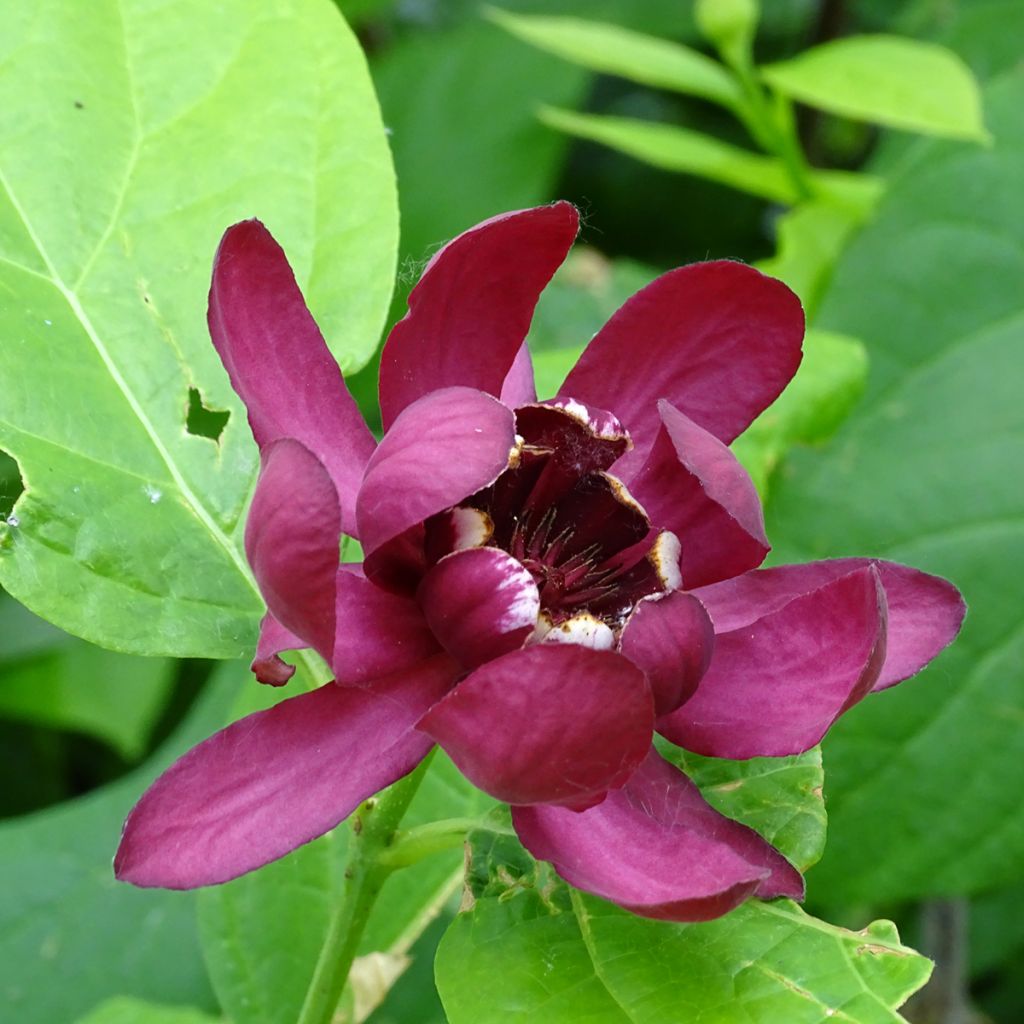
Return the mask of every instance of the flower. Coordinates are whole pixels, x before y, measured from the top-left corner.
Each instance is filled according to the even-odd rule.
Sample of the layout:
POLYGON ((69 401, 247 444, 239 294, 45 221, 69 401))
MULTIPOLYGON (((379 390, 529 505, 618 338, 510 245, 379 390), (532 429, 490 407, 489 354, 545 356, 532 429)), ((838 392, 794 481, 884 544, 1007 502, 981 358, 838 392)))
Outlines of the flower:
POLYGON ((433 257, 383 351, 379 388, 385 436, 376 445, 307 309, 282 251, 259 221, 243 222, 226 232, 215 261, 208 314, 213 341, 247 410, 262 464, 244 535, 247 555, 268 607, 252 668, 263 682, 281 685, 292 671, 277 655, 283 650, 311 646, 330 664, 337 680, 235 723, 190 751, 150 787, 128 819, 115 865, 117 876, 139 885, 184 888, 223 882, 276 858, 336 826, 365 798, 410 772, 438 742, 473 783, 512 806, 513 824, 526 847, 573 884, 649 917, 697 921, 722 914, 748 897, 803 896, 801 874, 754 831, 713 811, 691 780, 652 749, 653 732, 700 754, 731 758, 797 754, 815 745, 839 715, 869 693, 913 675, 954 638, 964 613, 960 595, 944 580, 884 561, 848 559, 759 570, 769 548, 756 489, 727 446, 780 393, 800 364, 804 315, 787 287, 738 262, 707 262, 668 272, 630 299, 594 338, 554 399, 538 402, 524 340, 537 298, 576 238, 577 211, 561 203, 496 217, 460 235, 433 257), (363 564, 338 564, 341 533, 360 539, 363 564))

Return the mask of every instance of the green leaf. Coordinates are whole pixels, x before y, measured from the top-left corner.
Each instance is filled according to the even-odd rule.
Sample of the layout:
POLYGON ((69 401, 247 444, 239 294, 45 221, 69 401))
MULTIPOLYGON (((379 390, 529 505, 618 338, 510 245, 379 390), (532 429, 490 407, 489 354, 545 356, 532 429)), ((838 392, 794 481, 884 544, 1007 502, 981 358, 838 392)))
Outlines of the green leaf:
POLYGON ((175 664, 167 659, 145 659, 116 654, 73 639, 51 653, 3 664, 0 686, 0 716, 22 719, 57 728, 84 732, 110 744, 127 761, 137 760, 145 751, 151 730, 162 709, 173 679, 175 664))
POLYGON ((1024 124, 1024 76, 1017 70, 986 89, 987 113, 997 144, 990 151, 934 142, 921 145, 887 194, 874 221, 856 239, 840 263, 820 314, 821 325, 865 339, 873 367, 865 398, 829 445, 820 451, 795 451, 777 478, 768 508, 768 531, 781 561, 853 554, 893 558, 948 577, 962 589, 970 609, 961 638, 922 676, 859 704, 832 730, 823 747, 829 770, 830 843, 812 878, 815 899, 844 904, 974 892, 1019 880, 1024 872, 1024 790, 1016 783, 1024 756, 1024 645, 1019 599, 1024 567, 1024 410, 1020 389, 1024 328, 1020 283, 1024 278, 1024 124))
MULTIPOLYGON (((699 176, 773 202, 792 205, 802 197, 782 162, 680 126, 632 118, 578 113, 544 106, 539 113, 540 120, 551 127, 576 137, 600 143, 658 168, 699 176)), ((865 175, 839 171, 816 171, 810 176, 815 190, 823 196, 831 196, 858 207, 870 207, 879 191, 879 182, 865 175)))
POLYGON ((500 9, 488 8, 487 15, 496 23, 527 43, 593 71, 619 76, 641 84, 697 96, 734 109, 742 100, 742 91, 735 79, 722 65, 698 51, 674 42, 634 31, 616 25, 570 17, 516 15, 500 9))
MULTIPOLYGON (((201 891, 199 903, 203 949, 217 995, 228 1017, 250 1024, 292 1024, 301 1008, 330 921, 342 892, 348 831, 346 825, 256 872, 227 884, 201 891)), ((409 949, 461 882, 463 855, 459 850, 435 856, 391 876, 375 906, 350 981, 349 999, 354 1001, 356 1019, 364 1019, 407 966, 409 949)), ((446 757, 435 758, 403 822, 403 828, 451 816, 470 816, 482 812, 491 802, 463 778, 446 757)))
POLYGON ((658 743, 663 756, 683 769, 701 789, 703 796, 719 812, 754 829, 775 846, 801 871, 805 871, 819 860, 825 847, 827 821, 823 793, 824 775, 820 748, 816 747, 801 755, 733 761, 700 756, 665 743, 658 743))
POLYGON ((854 338, 819 330, 810 330, 805 337, 803 361, 797 373, 782 394, 732 445, 733 451, 751 475, 763 497, 769 493, 771 476, 789 449, 796 444, 820 444, 829 438, 852 411, 863 393, 868 371, 868 360, 864 345, 854 338))
POLYGON ((350 370, 367 361, 377 342, 391 292, 397 231, 393 171, 373 91, 358 44, 327 0, 285 0, 269 7, 236 0, 210 5, 196 0, 155 8, 142 0, 100 0, 84 19, 70 19, 61 0, 6 6, 0 70, 0 294, 0 372, 7 383, 0 397, 0 447, 18 459, 26 489, 16 506, 17 525, 0 526, 0 583, 33 611, 94 642, 130 653, 234 657, 248 651, 262 607, 240 550, 242 514, 257 458, 244 415, 208 339, 204 313, 211 261, 219 236, 232 221, 258 214, 281 239, 336 356, 350 370), (206 407, 232 413, 218 443, 186 431, 191 387, 206 407))
POLYGON ((126 995, 169 1005, 191 1005, 203 1010, 216 1009, 196 938, 195 894, 139 889, 114 881, 111 863, 125 816, 147 784, 178 755, 213 732, 222 723, 236 691, 248 674, 243 665, 231 664, 219 668, 206 693, 179 730, 151 762, 116 783, 53 809, 0 823, 0 875, 4 880, 4 899, 0 901, 0 988, 8 1014, 20 1024, 54 1024, 75 1019, 109 996, 126 995))
POLYGON ((879 920, 861 932, 851 932, 814 919, 787 900, 768 903, 752 900, 721 919, 701 924, 680 925, 643 919, 595 898, 575 893, 568 908, 561 899, 529 887, 508 890, 503 898, 481 898, 451 925, 439 947, 435 969, 439 991, 451 1024, 500 1019, 511 1024, 541 1020, 549 1024, 666 1024, 683 1019, 704 1024, 730 1024, 741 1019, 767 1024, 881 1024, 903 1020, 894 1010, 928 978, 932 964, 901 944, 893 924, 879 920))
POLYGON ((781 161, 752 152, 695 131, 672 125, 630 118, 586 114, 546 107, 540 111, 540 118, 546 124, 568 134, 603 144, 661 169, 697 175, 771 201, 792 204, 800 197, 781 161))
POLYGON ((990 139, 983 123, 978 86, 968 67, 954 52, 936 44, 896 36, 872 35, 840 39, 805 50, 792 59, 761 68, 761 75, 772 88, 788 97, 832 113, 935 136, 982 141, 990 139))
POLYGON ((216 1024, 219 1019, 192 1008, 163 1006, 128 997, 116 997, 106 1001, 85 1016, 78 1019, 77 1024, 216 1024))
POLYGON ((783 280, 801 299, 809 322, 813 322, 821 297, 829 282, 835 264, 854 232, 867 218, 863 210, 826 199, 804 202, 781 216, 776 223, 778 250, 774 257, 760 261, 758 266, 763 272, 783 280))

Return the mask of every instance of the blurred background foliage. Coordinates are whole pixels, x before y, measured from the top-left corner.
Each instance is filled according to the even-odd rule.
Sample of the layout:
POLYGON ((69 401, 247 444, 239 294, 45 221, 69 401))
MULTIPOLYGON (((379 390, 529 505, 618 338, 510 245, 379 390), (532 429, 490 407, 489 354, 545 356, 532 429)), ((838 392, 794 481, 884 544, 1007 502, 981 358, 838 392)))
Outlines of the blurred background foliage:
MULTIPOLYGON (((624 298, 668 266, 712 257, 757 261, 799 290, 813 318, 807 370, 787 397, 737 444, 767 501, 769 533, 780 562, 851 553, 894 557, 949 576, 964 590, 972 611, 961 642, 920 679, 855 708, 823 744, 829 829, 825 858, 809 875, 809 908, 855 928, 880 915, 898 921, 904 940, 940 959, 938 975, 905 1013, 921 1023, 1024 1019, 1024 634, 1021 629, 1024 297, 1024 118, 1024 6, 1017 0, 778 0, 766 3, 753 47, 758 64, 780 67, 815 46, 872 32, 942 43, 965 62, 984 89, 984 129, 953 132, 934 126, 912 133, 797 104, 793 129, 815 174, 856 172, 878 184, 842 190, 841 202, 764 187, 763 165, 752 176, 679 147, 675 129, 759 156, 741 122, 718 104, 604 69, 590 56, 553 42, 552 16, 613 24, 712 54, 689 2, 650 0, 503 0, 500 14, 468 0, 338 0, 367 55, 396 165, 401 226, 392 323, 426 259, 443 241, 496 212, 566 197, 585 214, 579 246, 542 300, 531 335, 542 391, 553 391, 577 351, 624 298)), ((114 654, 62 633, 0 593, 0 911, 0 1018, 31 1024, 197 1023, 219 1018, 284 1023, 305 986, 343 851, 323 842, 269 869, 274 877, 201 895, 146 893, 115 886, 108 867, 121 820, 143 786, 175 753, 263 699, 240 664, 114 654), (157 1014, 148 1003, 193 1008, 157 1014)), ((460 881, 456 855, 413 882, 396 880, 386 899, 416 908, 402 933, 388 932, 383 911, 349 1000, 376 1024, 443 1022, 431 965, 460 881)), ((420 796, 422 817, 476 812, 472 796, 443 768, 420 796)), ((0 453, 0 516, 17 528, 18 464, 0 453)), ((376 418, 374 358, 349 380, 371 423, 376 418)))

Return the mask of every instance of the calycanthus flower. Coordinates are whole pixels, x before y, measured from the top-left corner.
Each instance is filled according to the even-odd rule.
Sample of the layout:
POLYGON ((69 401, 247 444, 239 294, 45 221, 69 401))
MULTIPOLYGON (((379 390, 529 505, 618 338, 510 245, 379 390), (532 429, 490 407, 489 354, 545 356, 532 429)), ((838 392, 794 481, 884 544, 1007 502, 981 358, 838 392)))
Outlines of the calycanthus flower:
POLYGON ((337 680, 235 723, 194 748, 154 783, 128 818, 115 865, 118 876, 137 885, 187 888, 223 882, 271 861, 339 824, 364 799, 410 772, 437 742, 475 785, 512 806, 512 821, 524 845, 569 882, 647 917, 697 921, 720 915, 749 897, 803 896, 803 877, 756 832, 713 811, 690 780, 651 746, 654 732, 696 753, 732 759, 797 754, 817 744, 837 717, 863 697, 913 675, 953 639, 964 614, 959 592, 946 581, 891 562, 845 559, 758 570, 769 549, 756 489, 727 446, 780 393, 800 363, 804 322, 799 300, 782 284, 738 262, 706 262, 668 272, 630 299, 596 336, 553 400, 537 401, 525 338, 537 299, 575 239, 576 209, 560 203, 495 217, 456 238, 433 257, 383 351, 380 381, 384 439, 375 444, 305 304, 281 249, 258 221, 229 229, 217 253, 210 296, 209 328, 261 449, 261 469, 245 532, 247 555, 268 607, 253 667, 262 682, 283 684, 292 671, 277 654, 311 646, 330 664, 337 680), (364 562, 338 565, 342 533, 361 540, 364 562))

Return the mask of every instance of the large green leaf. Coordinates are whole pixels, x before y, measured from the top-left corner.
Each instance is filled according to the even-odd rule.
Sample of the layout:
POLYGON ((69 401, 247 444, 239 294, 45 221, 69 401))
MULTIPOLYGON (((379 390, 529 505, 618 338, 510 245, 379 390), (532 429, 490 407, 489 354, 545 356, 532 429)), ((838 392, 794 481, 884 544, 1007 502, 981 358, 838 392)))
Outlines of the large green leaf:
POLYGON ((128 997, 116 997, 101 1004, 88 1014, 78 1020, 75 1024, 217 1024, 219 1019, 190 1008, 165 1006, 128 997))
POLYGON ((594 71, 620 76, 642 84, 687 93, 734 107, 742 101, 742 91, 738 83, 722 65, 698 51, 669 40, 647 35, 616 25, 582 19, 556 16, 524 16, 493 8, 488 14, 498 24, 526 42, 594 71))
MULTIPOLYGON (((257 872, 200 894, 200 922, 204 952, 221 1005, 232 1019, 249 1024, 292 1024, 301 1008, 329 923, 341 899, 348 832, 344 826, 257 872)), ((353 1000, 359 1020, 378 1003, 407 964, 409 949, 461 882, 462 851, 434 856, 392 876, 385 885, 371 917, 352 976, 348 999, 353 1000)), ((404 828, 451 816, 472 816, 487 807, 490 801, 464 779, 443 755, 432 763, 403 823, 404 828)))
POLYGON ((761 75, 775 89, 788 97, 834 113, 932 135, 983 141, 989 138, 983 123, 978 87, 969 69, 955 53, 935 44, 896 36, 874 35, 843 38, 814 47, 786 61, 762 68, 761 75))
POLYGON ((203 964, 197 937, 194 894, 138 889, 114 881, 111 863, 123 819, 148 782, 175 757, 222 725, 236 690, 248 674, 240 664, 224 665, 191 716, 151 763, 114 784, 52 810, 0 823, 0 876, 4 881, 4 897, 0 901, 0 992, 10 1019, 22 1024, 69 1024, 108 997, 124 995, 171 1005, 192 1005, 207 1011, 216 1007, 203 964))
POLYGON ((244 416, 207 337, 204 306, 211 259, 221 232, 234 220, 258 214, 282 240, 335 354, 347 369, 363 365, 375 347, 391 293, 397 230, 393 173, 377 106, 360 49, 330 0, 285 0, 270 6, 238 0, 155 5, 145 0, 97 0, 84 18, 71 17, 63 0, 26 4, 3 0, 0 48, 0 291, 7 299, 0 306, 0 445, 19 461, 26 488, 11 526, 0 525, 0 583, 37 613, 96 643, 134 653, 231 657, 247 651, 262 607, 240 550, 241 515, 257 459, 244 416), (191 399, 232 413, 218 442, 186 431, 191 399))
POLYGON ((778 477, 767 525, 781 560, 852 554, 890 557, 947 576, 964 591, 970 610, 962 637, 923 677, 863 702, 840 722, 826 741, 831 839, 824 858, 810 878, 812 895, 825 901, 878 900, 976 891, 1024 876, 1024 790, 1017 784, 1024 755, 1024 638, 1020 618, 1020 582, 1024 575, 1024 414, 1020 384, 1024 362, 1024 248, 1024 125, 1024 75, 1017 71, 997 81, 987 91, 987 115, 997 142, 991 151, 939 143, 923 145, 892 187, 876 217, 841 261, 820 315, 822 325, 863 338, 871 356, 871 374, 866 397, 825 451, 796 453, 778 477))
POLYGON ((439 947, 436 969, 438 987, 451 1024, 469 1024, 484 1020, 564 1024, 734 1024, 739 1020, 760 1024, 887 1024, 903 1020, 894 1010, 928 979, 931 963, 900 944, 894 925, 880 920, 859 933, 835 927, 808 916, 790 901, 750 901, 722 919, 700 924, 681 925, 645 920, 595 898, 576 893, 567 901, 564 891, 521 883, 503 895, 482 897, 452 924, 439 947))

